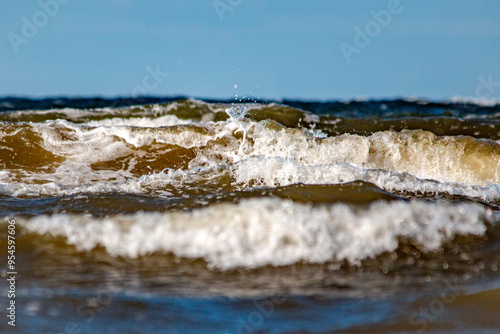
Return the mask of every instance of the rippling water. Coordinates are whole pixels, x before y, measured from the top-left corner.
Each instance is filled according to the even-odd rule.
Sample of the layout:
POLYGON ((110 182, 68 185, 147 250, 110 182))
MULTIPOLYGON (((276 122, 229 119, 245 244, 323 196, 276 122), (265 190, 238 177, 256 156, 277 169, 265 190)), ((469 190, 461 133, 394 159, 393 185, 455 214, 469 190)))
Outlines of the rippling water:
MULTIPOLYGON (((233 103, 184 99, 139 101, 150 105, 126 106, 126 100, 33 100, 7 99, 0 101, 0 170, 1 256, 7 258, 7 220, 16 220, 17 294, 17 331, 67 333, 218 332, 247 333, 406 332, 497 332, 500 303, 500 105, 462 101, 442 103, 420 100, 327 102, 233 103)), ((3 306, 9 303, 4 292, 0 297, 3 306)), ((3 320, 0 329, 13 331, 3 320)))

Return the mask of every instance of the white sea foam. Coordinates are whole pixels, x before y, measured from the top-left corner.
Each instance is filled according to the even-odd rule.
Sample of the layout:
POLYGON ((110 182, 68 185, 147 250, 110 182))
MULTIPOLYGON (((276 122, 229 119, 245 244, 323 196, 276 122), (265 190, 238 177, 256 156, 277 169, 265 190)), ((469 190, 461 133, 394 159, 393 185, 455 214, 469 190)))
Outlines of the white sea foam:
POLYGON ((391 191, 434 194, 432 193, 442 193, 469 197, 492 203, 500 199, 500 185, 491 183, 485 186, 470 185, 454 182, 439 182, 434 180, 420 179, 410 174, 393 172, 380 169, 367 169, 347 163, 305 165, 281 158, 275 157, 271 158, 250 158, 236 163, 233 172, 237 183, 244 188, 248 185, 273 187, 278 186, 284 186, 298 183, 311 184, 332 184, 350 182, 358 180, 372 183, 383 189, 391 191))
POLYGON ((317 263, 345 260, 352 264, 359 264, 361 260, 396 250, 401 239, 409 240, 425 252, 436 250, 446 241, 451 240, 457 235, 483 235, 487 228, 484 221, 494 222, 498 219, 491 211, 478 204, 464 203, 459 204, 433 203, 419 201, 403 202, 375 202, 365 209, 353 209, 344 204, 336 204, 326 207, 317 207, 280 199, 261 198, 242 201, 238 204, 217 204, 190 212, 156 213, 141 213, 111 216, 101 220, 85 215, 60 214, 52 216, 42 216, 29 219, 19 219, 21 224, 30 232, 65 237, 68 243, 83 251, 89 251, 100 245, 113 256, 124 256, 133 258, 154 253, 173 253, 181 257, 205 259, 209 265, 224 269, 239 267, 253 268, 266 265, 287 265, 302 261, 317 263))
POLYGON ((367 136, 345 134, 339 136, 329 137, 302 129, 284 127, 273 121, 254 122, 238 114, 223 122, 206 122, 190 124, 172 115, 164 115, 155 119, 139 118, 113 118, 81 124, 60 120, 29 124, 31 128, 41 139, 39 146, 64 161, 53 164, 53 168, 23 174, 15 171, 1 176, 0 192, 7 195, 54 194, 72 194, 79 191, 101 191, 123 187, 123 191, 146 192, 170 185, 178 186, 192 180, 204 183, 223 169, 234 181, 234 186, 241 189, 252 186, 281 186, 297 183, 337 183, 361 180, 373 183, 386 190, 417 192, 440 192, 477 198, 490 202, 500 199, 500 144, 490 141, 482 141, 467 137, 438 137, 430 132, 419 130, 397 132, 386 131, 367 136), (159 169, 140 176, 132 171, 145 154, 156 154, 152 145, 160 145, 163 153, 176 147, 196 150, 196 155, 185 169, 159 169), (118 160, 122 169, 93 169, 92 164, 118 160))
POLYGON ((484 98, 472 97, 458 96, 454 96, 449 99, 449 100, 444 102, 458 103, 475 104, 479 106, 481 106, 492 107, 500 104, 500 99, 498 98, 484 98))
POLYGON ((86 109, 67 108, 38 110, 26 110, 10 111, 2 113, 2 117, 13 121, 28 118, 35 115, 43 115, 47 119, 56 119, 61 118, 73 121, 84 121, 90 118, 98 117, 99 118, 126 118, 137 117, 154 118, 164 116, 176 111, 180 107, 187 107, 192 108, 201 107, 213 113, 224 112, 225 106, 221 104, 215 104, 193 99, 189 99, 185 101, 176 101, 164 104, 144 105, 136 105, 125 107, 110 107, 86 109))

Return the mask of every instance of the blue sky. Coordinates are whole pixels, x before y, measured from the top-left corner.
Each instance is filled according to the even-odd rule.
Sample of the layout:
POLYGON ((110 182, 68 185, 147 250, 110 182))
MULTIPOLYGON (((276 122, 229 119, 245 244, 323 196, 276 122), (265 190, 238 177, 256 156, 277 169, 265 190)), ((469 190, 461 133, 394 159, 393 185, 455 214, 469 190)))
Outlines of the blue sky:
POLYGON ((473 96, 500 98, 500 1, 463 1, 401 0, 397 8, 394 1, 305 1, 285 0, 277 1, 243 0, 173 1, 21 0, 0 2, 0 95, 35 96, 126 96, 146 91, 148 95, 185 95, 197 97, 229 98, 235 95, 260 98, 345 99, 363 96, 376 98, 410 96, 444 99, 454 96, 473 96), (358 50, 346 57, 340 45, 350 45, 358 50), (477 86, 488 80, 494 84, 480 90, 477 86), (377 22, 374 13, 390 13, 377 22), (358 37, 356 46, 356 31, 361 31, 366 37, 358 37))

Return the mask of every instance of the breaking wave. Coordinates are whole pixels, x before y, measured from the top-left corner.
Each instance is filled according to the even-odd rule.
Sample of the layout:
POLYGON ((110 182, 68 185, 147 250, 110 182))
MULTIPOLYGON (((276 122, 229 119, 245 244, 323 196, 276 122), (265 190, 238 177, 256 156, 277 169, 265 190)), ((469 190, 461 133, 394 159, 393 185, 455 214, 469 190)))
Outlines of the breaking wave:
POLYGON ((84 215, 73 215, 63 214, 36 217, 21 222, 29 232, 63 237, 80 251, 90 251, 97 247, 103 247, 113 256, 137 257, 155 253, 172 253, 181 257, 204 259, 209 265, 222 269, 241 267, 253 268, 268 265, 281 266, 303 261, 311 263, 320 263, 345 261, 353 265, 360 264, 362 260, 375 257, 385 252, 394 252, 401 243, 411 243, 425 252, 437 250, 442 244, 458 235, 482 236, 487 231, 487 223, 492 223, 495 217, 491 211, 480 205, 467 203, 456 204, 430 203, 417 201, 407 202, 391 202, 377 201, 363 209, 355 209, 342 203, 318 207, 282 199, 257 199, 243 200, 238 204, 223 203, 189 212, 145 213, 140 212, 130 215, 115 215, 100 219, 84 215))

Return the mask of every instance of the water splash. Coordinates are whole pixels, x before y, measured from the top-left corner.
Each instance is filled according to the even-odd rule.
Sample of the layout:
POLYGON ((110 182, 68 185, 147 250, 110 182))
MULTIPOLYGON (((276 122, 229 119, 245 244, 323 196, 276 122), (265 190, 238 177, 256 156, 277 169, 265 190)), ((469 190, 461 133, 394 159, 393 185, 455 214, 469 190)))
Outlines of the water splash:
POLYGON ((226 109, 225 111, 230 118, 230 121, 239 127, 233 132, 235 133, 239 132, 243 132, 243 136, 238 152, 238 156, 241 156, 243 152, 243 145, 245 145, 247 132, 254 124, 253 122, 246 122, 245 117, 247 114, 247 108, 243 105, 236 105, 232 104, 231 108, 226 109))

